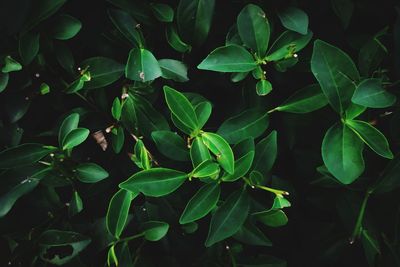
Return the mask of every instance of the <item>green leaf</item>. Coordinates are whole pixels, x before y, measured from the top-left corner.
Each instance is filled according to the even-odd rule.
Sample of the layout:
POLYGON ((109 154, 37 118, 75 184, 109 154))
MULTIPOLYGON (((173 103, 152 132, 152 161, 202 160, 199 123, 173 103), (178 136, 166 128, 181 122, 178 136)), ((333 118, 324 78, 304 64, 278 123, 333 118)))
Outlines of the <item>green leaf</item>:
POLYGON ((367 41, 361 48, 359 52, 358 59, 358 66, 361 75, 366 77, 373 76, 373 72, 378 69, 380 64, 384 58, 388 55, 388 51, 386 47, 382 44, 378 38, 381 36, 381 33, 378 33, 367 41))
POLYGON ((378 240, 378 236, 375 235, 366 229, 362 229, 361 236, 361 240, 367 260, 370 266, 374 266, 376 261, 376 259, 381 253, 381 249, 378 240))
POLYGON ((325 164, 330 173, 337 179, 344 184, 350 184, 362 174, 364 170, 364 161, 362 156, 363 148, 363 141, 348 127, 340 123, 336 123, 326 132, 322 145, 322 157, 325 164))
POLYGON ((173 80, 177 82, 185 82, 189 80, 188 76, 187 78, 187 73, 188 69, 186 65, 182 62, 177 60, 169 59, 162 59, 158 61, 158 62, 162 72, 161 76, 165 79, 169 79, 173 80))
POLYGON ((259 96, 264 96, 268 94, 272 91, 272 84, 267 80, 261 79, 263 80, 258 81, 256 85, 256 91, 259 96))
POLYGON ((338 48, 320 40, 316 40, 314 43, 314 48, 311 63, 311 70, 321 86, 321 88, 333 109, 342 114, 346 108, 350 105, 351 101, 350 100, 355 89, 355 83, 360 79, 359 74, 353 62, 350 57, 338 48))
POLYGON ((173 115, 175 115, 178 120, 188 127, 193 131, 199 129, 198 127, 199 123, 194 108, 187 98, 183 94, 172 88, 168 86, 163 86, 166 101, 169 108, 173 115))
POLYGON ((100 181, 108 177, 109 175, 107 171, 105 170, 100 166, 94 163, 81 163, 76 169, 78 176, 77 175, 78 180, 84 183, 95 183, 100 181))
POLYGON ((375 78, 370 78, 362 81, 357 87, 351 99, 353 103, 363 106, 373 108, 384 108, 392 106, 396 101, 396 96, 388 92, 382 88, 382 84, 381 79, 375 78))
POLYGON ((235 162, 235 169, 233 174, 224 173, 222 180, 228 182, 235 181, 240 178, 246 175, 250 169, 252 165, 255 153, 255 147, 253 138, 248 138, 239 143, 233 147, 234 154, 236 159, 235 162))
POLYGON ((0 93, 5 90, 8 84, 9 79, 9 75, 8 73, 4 73, 0 72, 0 93))
POLYGON ((132 200, 138 196, 138 192, 123 190, 125 189, 121 189, 116 193, 114 194, 109 203, 106 218, 106 225, 107 229, 111 234, 117 238, 119 238, 123 231, 126 225, 128 217, 130 207, 132 200))
POLYGON ((389 159, 393 159, 393 154, 390 149, 389 144, 385 136, 377 129, 368 123, 363 121, 357 120, 346 120, 346 124, 357 134, 360 139, 379 155, 389 159))
POLYGON ((219 165, 211 160, 207 160, 201 163, 197 166, 195 168, 189 175, 189 177, 202 178, 209 177, 213 178, 218 175, 218 174, 220 171, 219 165))
POLYGON ((295 54, 300 51, 309 43, 313 36, 313 33, 309 30, 306 35, 304 35, 291 31, 285 31, 277 38, 268 51, 265 59, 268 61, 275 61, 275 62, 280 60, 293 58, 295 54))
POLYGON ((283 211, 278 209, 279 210, 271 210, 254 213, 252 215, 259 221, 268 226, 273 227, 278 227, 286 225, 288 221, 288 219, 286 215, 283 211))
POLYGON ((62 146, 67 135, 73 130, 78 128, 79 120, 80 118, 78 113, 72 113, 64 119, 59 129, 58 139, 60 147, 61 146, 62 146))
POLYGON ((122 108, 121 103, 119 99, 120 98, 115 98, 113 102, 111 111, 112 115, 117 121, 120 120, 121 116, 122 108))
POLYGON ((83 204, 82 200, 77 191, 74 191, 72 196, 68 210, 68 213, 70 217, 74 216, 79 213, 83 210, 83 204))
POLYGON ((33 32, 29 32, 19 38, 19 44, 18 49, 21 60, 24 65, 29 65, 33 60, 35 58, 39 51, 39 40, 40 36, 39 33, 33 32))
POLYGON ((160 3, 154 3, 150 5, 152 9, 154 15, 159 21, 164 22, 172 22, 174 17, 174 11, 169 5, 160 3))
POLYGON ((154 131, 151 135, 156 145, 158 150, 165 156, 171 159, 179 161, 189 161, 189 151, 187 146, 184 140, 177 134, 170 131, 154 131))
POLYGON ((260 246, 272 246, 272 242, 267 238, 261 230, 248 220, 247 222, 243 224, 239 230, 237 231, 233 237, 238 240, 246 244, 260 246))
POLYGON ((70 48, 63 42, 56 42, 54 43, 55 55, 57 60, 60 66, 65 69, 68 73, 73 74, 75 74, 75 69, 76 71, 75 64, 75 60, 70 48))
POLYGON ((210 183, 202 186, 196 194, 190 199, 185 208, 179 220, 179 224, 184 224, 192 222, 200 219, 204 217, 213 209, 214 209, 219 199, 220 193, 220 187, 218 183, 210 183))
POLYGON ((280 209, 284 208, 292 206, 291 205, 291 203, 285 198, 281 195, 276 195, 274 199, 274 201, 271 209, 280 209))
POLYGON ((214 50, 198 65, 198 69, 214 71, 221 72, 246 72, 255 69, 257 65, 253 57, 247 50, 240 46, 236 45, 230 45, 226 46, 220 47, 214 50))
POLYGON ((294 113, 306 113, 314 111, 320 109, 328 104, 327 100, 320 87, 318 84, 312 84, 301 89, 297 91, 292 95, 288 99, 274 110, 294 113))
POLYGON ((135 162, 138 167, 142 169, 147 170, 151 168, 151 164, 148 150, 146 148, 144 145, 143 141, 139 139, 139 141, 138 139, 134 148, 134 152, 135 162))
POLYGON ((287 7, 283 12, 279 12, 278 15, 281 22, 283 26, 289 30, 300 33, 301 34, 306 35, 308 30, 308 26, 309 20, 307 14, 302 10, 298 8, 294 7, 287 7))
POLYGON ((242 189, 231 194, 226 200, 216 211, 213 215, 211 221, 208 235, 205 244, 206 247, 209 247, 216 243, 225 239, 233 235, 238 231, 245 221, 248 215, 250 204, 250 199, 245 189, 242 189))
POLYGON ((62 265, 68 262, 75 257, 88 246, 91 241, 91 239, 78 233, 69 231, 51 230, 47 230, 41 234, 38 240, 40 251, 40 258, 44 261, 53 264, 58 265, 62 265), (67 255, 55 253, 50 252, 55 251, 64 250, 62 249, 67 250, 67 255))
POLYGON ((255 154, 252 169, 261 173, 261 174, 266 175, 272 168, 277 156, 277 133, 274 129, 267 137, 263 139, 257 144, 255 150, 255 154))
POLYGON ((112 146, 115 153, 120 153, 123 147, 125 141, 125 137, 124 128, 121 126, 117 126, 117 127, 112 129, 111 136, 112 146))
POLYGON ((158 197, 162 196, 167 195, 173 192, 181 186, 187 178, 187 174, 182 172, 170 169, 164 168, 154 168, 152 169, 144 170, 134 174, 124 182, 119 185, 121 189, 122 188, 127 190, 136 192, 137 191, 141 192, 147 196, 158 197))
POLYGON ((362 114, 366 109, 366 107, 362 106, 353 103, 346 109, 345 114, 345 116, 346 120, 350 120, 355 118, 362 114))
POLYGON ((177 14, 176 18, 178 26, 179 33, 182 37, 185 42, 199 45, 203 43, 206 39, 208 35, 211 25, 214 9, 215 4, 215 0, 180 0, 177 10, 177 14))
POLYGON ((109 9, 108 11, 108 15, 110 19, 114 25, 122 34, 129 42, 137 47, 141 47, 143 42, 140 34, 136 28, 138 24, 128 13, 122 10, 118 9, 109 9))
POLYGON ((6 74, 11 72, 20 71, 22 68, 21 64, 10 56, 6 56, 3 61, 3 65, 2 70, 1 68, 2 73, 6 74))
POLYGON ((377 193, 386 193, 392 191, 396 189, 400 186, 400 157, 398 154, 392 161, 391 160, 385 169, 384 169, 383 173, 380 178, 376 183, 374 192, 377 193))
POLYGON ((156 221, 150 221, 146 222, 141 226, 143 234, 144 234, 144 238, 149 241, 158 241, 164 237, 167 233, 169 229, 169 224, 164 222, 156 221))
POLYGON ((354 9, 355 4, 354 6, 353 0, 331 0, 332 7, 334 12, 338 17, 344 28, 347 28, 350 22, 354 9))
POLYGON ((6 169, 19 167, 37 162, 52 152, 53 152, 57 149, 52 147, 47 147, 41 144, 28 143, 9 148, 0 152, 0 169, 6 169))
POLYGON ((212 110, 212 106, 210 102, 206 101, 200 103, 195 106, 195 112, 197 116, 199 123, 198 128, 201 129, 202 129, 207 122, 210 117, 212 110))
POLYGON ((179 52, 183 53, 187 52, 191 50, 191 46, 187 44, 183 41, 181 39, 177 32, 177 31, 174 25, 167 25, 166 30, 166 37, 167 41, 172 48, 179 52))
POLYGON ((124 65, 121 64, 112 59, 104 57, 93 57, 83 61, 80 65, 82 70, 88 68, 91 77, 90 81, 85 82, 84 88, 88 89, 92 89, 104 87, 113 83, 119 79, 123 75, 124 65))
POLYGON ((260 7, 253 4, 248 4, 242 9, 237 18, 237 26, 238 32, 244 44, 255 52, 256 52, 259 57, 263 57, 267 49, 269 41, 270 35, 270 28, 268 20, 264 11, 260 7))
POLYGON ((62 145, 62 149, 65 150, 73 148, 79 145, 85 141, 89 135, 90 131, 88 129, 84 128, 78 128, 74 129, 67 134, 63 140, 62 145))
POLYGON ((193 141, 190 148, 190 155, 193 165, 194 169, 196 167, 204 161, 212 159, 211 155, 207 147, 204 143, 202 137, 198 136, 193 140, 193 141))
POLYGON ((73 38, 80 31, 82 27, 82 23, 77 19, 69 15, 68 15, 62 14, 64 15, 59 15, 54 22, 53 22, 51 31, 52 33, 53 38, 60 40, 67 40, 73 38))
POLYGON ((145 49, 141 48, 135 48, 130 51, 127 63, 125 69, 125 77, 131 80, 145 82, 154 80, 162 75, 162 71, 157 60, 151 52, 145 49))
POLYGON ((246 110, 239 114, 226 120, 219 128, 217 132, 220 135, 230 144, 236 144, 250 137, 254 138, 254 139, 262 135, 268 127, 269 121, 267 112, 257 108, 255 108, 246 110))
POLYGON ((224 138, 217 134, 208 132, 203 132, 202 137, 203 142, 214 155, 215 155, 218 162, 225 171, 231 174, 234 172, 234 157, 233 152, 227 141, 224 138))

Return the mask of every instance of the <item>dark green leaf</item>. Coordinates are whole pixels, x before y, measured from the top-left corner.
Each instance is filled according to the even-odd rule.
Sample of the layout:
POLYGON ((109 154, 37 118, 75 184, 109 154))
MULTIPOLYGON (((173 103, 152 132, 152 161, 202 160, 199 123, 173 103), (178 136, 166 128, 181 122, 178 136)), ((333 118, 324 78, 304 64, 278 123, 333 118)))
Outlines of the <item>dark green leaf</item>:
POLYGON ((203 162, 211 159, 211 156, 209 151, 207 147, 204 143, 202 137, 197 136, 193 141, 190 148, 190 155, 193 165, 193 167, 196 167, 203 162))
POLYGON ((151 4, 151 6, 153 13, 158 20, 162 22, 172 22, 174 17, 174 11, 169 5, 160 3, 153 3, 155 4, 151 4))
POLYGON ((6 56, 3 61, 3 65, 2 70, 1 68, 2 73, 6 74, 11 72, 20 71, 22 68, 21 64, 10 56, 6 56))
POLYGON ((149 241, 158 241, 164 237, 167 233, 169 229, 169 224, 164 222, 156 221, 149 221, 143 224, 142 225, 142 230, 144 234, 145 239, 149 241))
POLYGON ((263 139, 257 144, 255 150, 255 154, 252 169, 259 172, 265 176, 271 169, 274 163, 277 156, 277 131, 272 131, 267 137, 263 139))
POLYGON ((116 9, 109 9, 108 14, 111 20, 114 25, 130 43, 138 47, 142 46, 143 41, 141 36, 136 27, 138 24, 128 13, 122 10, 116 9))
POLYGON ((307 34, 308 28, 308 22, 309 22, 307 14, 302 10, 298 8, 294 7, 287 7, 283 12, 279 12, 278 14, 279 18, 280 19, 283 26, 288 29, 299 33, 304 35, 307 34))
POLYGON ((382 84, 381 79, 375 78, 369 78, 371 79, 366 79, 361 82, 357 87, 351 99, 353 103, 355 103, 362 106, 374 108, 383 108, 391 106, 396 102, 396 96, 388 92, 382 88, 382 84))
POLYGON ((26 65, 30 64, 34 58, 35 58, 39 51, 39 37, 40 37, 39 33, 33 32, 29 32, 19 38, 19 48, 18 46, 20 56, 23 64, 26 65))
POLYGON ((67 40, 73 38, 80 30, 82 26, 82 23, 77 19, 71 16, 63 14, 63 15, 58 16, 54 22, 53 23, 51 31, 52 33, 53 38, 60 40, 67 40))
POLYGON ((212 106, 210 102, 206 101, 200 103, 195 106, 195 112, 197 116, 199 123, 198 128, 201 129, 206 123, 210 117, 212 110, 212 106))
POLYGON ((87 69, 90 73, 91 77, 90 81, 85 82, 85 89, 92 89, 104 87, 113 83, 119 79, 123 74, 124 69, 124 65, 121 64, 112 59, 104 57, 95 57, 84 60, 81 64, 81 69, 87 69))
POLYGON ((112 146, 115 153, 120 153, 123 147, 125 140, 125 135, 123 127, 119 126, 116 126, 118 127, 112 129, 111 136, 112 146))
POLYGON ((219 165, 211 160, 207 160, 201 163, 197 166, 195 168, 189 175, 189 177, 202 178, 208 177, 215 178, 215 176, 217 176, 220 170, 219 165))
POLYGON ((154 131, 151 135, 153 139, 156 144, 158 150, 165 156, 171 159, 182 161, 189 161, 189 151, 187 146, 184 140, 177 134, 170 131, 154 131))
POLYGON ((4 150, 0 152, 0 169, 6 169, 19 167, 37 162, 55 150, 55 148, 51 147, 47 147, 41 144, 27 143, 4 150))
POLYGON ((257 220, 263 223, 268 226, 273 227, 279 227, 287 224, 288 220, 287 216, 286 215, 283 211, 278 209, 279 210, 271 210, 259 212, 252 214, 257 220))
POLYGON ((145 49, 141 48, 135 48, 130 51, 127 63, 125 69, 125 76, 129 79, 137 81, 145 82, 153 80, 161 76, 162 75, 162 71, 157 60, 151 52, 145 49))
POLYGON ((70 217, 74 216, 79 213, 83 210, 83 204, 82 200, 77 191, 74 191, 70 202, 69 204, 68 213, 70 217))
POLYGON ((176 30, 175 26, 173 25, 167 25, 166 30, 166 38, 171 47, 177 51, 183 53, 187 52, 191 50, 191 46, 182 41, 176 30))
POLYGON ((256 91, 259 96, 264 96, 268 94, 272 91, 272 84, 267 80, 261 79, 263 80, 258 81, 256 85, 256 91))
POLYGON ((389 192, 396 189, 400 186, 400 158, 398 154, 388 165, 384 170, 383 173, 380 178, 377 182, 374 192, 379 193, 384 193, 389 192))
POLYGON ((78 175, 77 177, 79 181, 86 183, 95 183, 100 181, 108 177, 109 175, 107 171, 105 170, 100 166, 94 163, 81 163, 76 169, 78 175))
POLYGON ((272 242, 267 238, 261 230, 248 220, 245 224, 243 224, 241 228, 237 231, 233 237, 238 240, 246 244, 252 245, 263 246, 272 246, 272 242))
POLYGON ((64 119, 60 127, 58 137, 59 145, 62 146, 67 135, 73 130, 77 128, 78 128, 79 120, 79 114, 77 113, 72 113, 64 119))
POLYGON ((116 120, 120 120, 122 109, 121 103, 119 99, 120 98, 115 98, 113 102, 111 111, 112 115, 116 120))
POLYGON ((203 142, 214 155, 215 155, 218 162, 225 171, 231 174, 234 173, 234 157, 232 149, 224 138, 217 134, 208 132, 203 132, 202 137, 203 142))
POLYGON ((165 79, 169 79, 173 80, 177 82, 185 82, 189 80, 187 76, 187 72, 188 70, 186 65, 180 61, 171 59, 162 59, 158 61, 158 62, 162 72, 161 76, 165 79))
POLYGON ((335 14, 337 15, 341 22, 344 28, 347 28, 350 22, 353 13, 354 7, 354 5, 353 0, 331 0, 332 7, 335 14))
POLYGON ((0 93, 5 90, 8 84, 9 79, 9 75, 8 73, 4 73, 0 72, 0 93))
POLYGON ((79 145, 85 141, 89 135, 90 131, 88 129, 84 128, 78 128, 74 129, 67 134, 63 140, 62 145, 62 149, 65 150, 73 148, 79 145))

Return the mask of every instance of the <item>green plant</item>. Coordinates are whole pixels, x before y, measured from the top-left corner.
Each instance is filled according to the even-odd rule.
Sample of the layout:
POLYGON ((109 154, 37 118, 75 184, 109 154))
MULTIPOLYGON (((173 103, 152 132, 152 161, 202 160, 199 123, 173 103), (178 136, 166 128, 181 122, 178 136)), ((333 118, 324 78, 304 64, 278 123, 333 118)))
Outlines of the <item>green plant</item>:
MULTIPOLYGON (((2 265, 23 266, 267 266, 368 266, 396 266, 400 264, 398 188, 400 184, 400 163, 398 154, 399 118, 397 99, 398 56, 391 62, 390 51, 398 55, 400 22, 393 12, 374 27, 362 33, 350 22, 354 9, 363 16, 381 4, 372 1, 371 5, 345 0, 316 3, 300 2, 296 4, 237 1, 231 4, 212 0, 180 0, 170 4, 141 1, 114 0, 92 2, 93 17, 84 11, 79 1, 51 0, 5 2, 1 24, 0 83, 1 102, 0 135, 0 213, 2 265), (328 28, 317 25, 319 21, 332 23, 328 28), (328 36, 330 31, 338 31, 340 36, 328 36), (358 64, 352 61, 358 48, 358 64), (395 42, 387 39, 392 30, 395 42), (334 16, 320 17, 318 11, 334 16), (348 32, 353 38, 343 38, 348 32)), ((393 9, 394 4, 382 4, 382 12, 393 9)))

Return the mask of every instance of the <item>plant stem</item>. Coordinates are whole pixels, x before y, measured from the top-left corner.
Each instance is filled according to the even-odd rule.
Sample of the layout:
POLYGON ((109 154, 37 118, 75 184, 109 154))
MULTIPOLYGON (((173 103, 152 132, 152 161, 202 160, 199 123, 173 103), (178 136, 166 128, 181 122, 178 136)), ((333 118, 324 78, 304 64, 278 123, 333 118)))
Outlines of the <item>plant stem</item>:
POLYGON ((356 238, 359 238, 362 231, 362 224, 365 213, 366 208, 368 200, 371 194, 371 192, 369 189, 365 194, 363 201, 361 205, 360 209, 356 222, 353 232, 350 238, 350 244, 353 244, 356 238))

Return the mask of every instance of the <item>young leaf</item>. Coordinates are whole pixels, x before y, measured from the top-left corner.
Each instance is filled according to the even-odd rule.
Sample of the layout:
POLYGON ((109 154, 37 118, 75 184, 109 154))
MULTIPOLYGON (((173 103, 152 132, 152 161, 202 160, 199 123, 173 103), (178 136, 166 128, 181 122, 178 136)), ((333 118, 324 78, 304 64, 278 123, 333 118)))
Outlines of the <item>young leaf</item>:
POLYGON ((114 25, 130 43, 136 46, 137 47, 141 47, 143 42, 140 34, 136 28, 138 24, 128 13, 122 10, 116 9, 109 9, 108 14, 111 20, 114 25))
POLYGON ((85 141, 89 135, 90 131, 88 129, 84 128, 78 128, 74 129, 67 134, 63 140, 62 145, 62 149, 65 150, 73 148, 79 145, 85 141))
POLYGON ((362 156, 363 148, 363 141, 347 126, 340 123, 336 123, 326 132, 322 145, 322 157, 325 164, 330 173, 337 179, 344 184, 350 184, 362 174, 364 170, 364 161, 362 156))
POLYGON ((312 84, 301 89, 297 91, 291 96, 283 103, 274 110, 294 113, 306 113, 314 111, 319 109, 323 107, 328 104, 327 100, 320 87, 318 84, 312 84))
POLYGON ((138 139, 136 143, 134 149, 134 154, 133 159, 135 163, 138 167, 142 169, 147 170, 151 168, 151 163, 148 150, 146 148, 142 140, 138 139))
POLYGON ((370 78, 362 81, 357 87, 352 98, 352 102, 362 106, 373 108, 383 108, 391 106, 396 102, 396 96, 388 92, 382 88, 382 84, 381 79, 375 78, 370 78))
POLYGON ((68 213, 70 217, 74 216, 79 213, 83 210, 83 204, 82 200, 77 191, 74 191, 72 196, 68 210, 68 213))
POLYGON ((210 183, 202 186, 198 192, 190 199, 185 208, 179 220, 179 224, 184 224, 192 222, 200 219, 207 215, 216 205, 219 199, 220 193, 220 185, 217 183, 210 183))
POLYGON ((308 28, 308 22, 309 22, 307 14, 302 10, 298 8, 294 7, 287 7, 283 12, 279 12, 278 15, 281 22, 284 27, 295 32, 297 32, 304 35, 307 34, 308 28))
POLYGON ((220 135, 230 144, 236 144, 250 137, 254 138, 254 139, 262 135, 268 127, 269 124, 268 113, 260 109, 254 108, 246 110, 239 114, 226 120, 220 127, 217 132, 220 135))
POLYGON ((262 96, 264 96, 268 94, 272 91, 272 84, 267 80, 261 79, 263 80, 258 81, 256 85, 256 89, 257 95, 262 96))
POLYGON ((47 147, 41 144, 28 143, 9 148, 0 152, 0 169, 6 169, 19 167, 37 162, 52 152, 57 148, 47 147))
POLYGON ((32 32, 28 32, 19 39, 19 46, 18 48, 21 59, 23 64, 26 65, 30 64, 34 58, 35 58, 39 51, 39 37, 40 37, 39 33, 32 32))
POLYGON ((255 52, 256 52, 259 57, 263 57, 267 49, 269 41, 270 33, 270 28, 268 20, 265 13, 260 7, 253 4, 248 4, 242 9, 237 18, 237 27, 240 37, 244 44, 255 52))
POLYGON ((138 196, 138 192, 123 190, 125 189, 120 189, 111 199, 109 204, 107 213, 106 218, 106 225, 107 229, 111 234, 117 238, 119 238, 126 225, 128 217, 130 206, 133 199, 138 196))
POLYGON ((393 154, 390 149, 389 144, 385 136, 377 129, 368 123, 363 121, 357 120, 347 120, 346 123, 361 139, 365 143, 380 156, 390 159, 393 159, 393 154))
POLYGON ((119 185, 121 189, 122 188, 127 190, 136 192, 137 191, 141 192, 147 196, 158 197, 170 194, 181 186, 187 178, 187 174, 182 172, 170 169, 164 168, 151 168, 153 169, 144 170, 136 173, 130 177, 124 182, 119 185))
POLYGON ((189 161, 189 152, 186 144, 184 140, 177 134, 170 131, 154 131, 151 135, 153 139, 156 144, 158 150, 165 156, 172 159, 179 161, 189 161))
POLYGON ((248 215, 250 204, 250 199, 245 189, 233 192, 225 201, 216 211, 213 215, 211 221, 209 231, 207 238, 205 242, 205 246, 208 247, 233 235, 238 231, 245 221, 248 215))
POLYGON ((212 158, 210 153, 207 147, 204 143, 202 137, 198 136, 193 141, 190 148, 190 155, 194 169, 196 167, 203 162, 207 160, 211 160, 212 158))
POLYGON ((12 72, 19 71, 22 69, 22 65, 17 61, 10 56, 6 56, 5 58, 4 56, 3 66, 1 70, 4 74, 12 72))
POLYGON ((225 139, 219 135, 214 133, 213 133, 206 132, 202 134, 202 138, 203 142, 208 148, 216 157, 218 162, 225 171, 231 174, 234 172, 234 156, 231 148, 225 139))
POLYGON ((76 169, 78 176, 77 175, 78 180, 84 183, 95 183, 100 181, 108 177, 109 175, 107 171, 105 170, 100 166, 94 163, 81 163, 76 169))
POLYGON ((206 101, 200 103, 195 106, 195 112, 197 116, 199 123, 198 128, 201 129, 202 129, 210 117, 212 110, 212 106, 210 102, 206 101))
POLYGON ((217 48, 210 53, 198 66, 198 69, 214 71, 221 72, 246 72, 255 69, 257 65, 252 55, 244 48, 240 46, 236 45, 229 45, 217 48))
POLYGON ((288 219, 286 215, 283 211, 278 209, 279 210, 271 210, 254 213, 252 215, 259 221, 268 226, 273 227, 278 227, 286 225, 288 221, 288 219))
POLYGON ((214 177, 219 173, 220 169, 218 164, 210 160, 207 160, 201 163, 197 166, 195 168, 189 175, 189 177, 202 178, 209 177, 213 178, 214 177))
POLYGON ((120 120, 121 116, 122 108, 121 103, 119 99, 120 98, 115 98, 113 102, 111 111, 112 115, 116 120, 120 120))
POLYGON ((342 114, 346 108, 350 105, 351 101, 350 100, 355 89, 355 83, 360 79, 358 71, 350 57, 338 48, 320 40, 316 40, 314 43, 314 47, 311 62, 311 70, 321 86, 321 88, 333 109, 342 114))
POLYGON ((174 11, 169 5, 160 3, 154 3, 150 5, 152 9, 153 13, 158 20, 162 22, 172 22, 174 17, 174 11))
POLYGON ((222 178, 222 180, 228 182, 235 181, 247 174, 251 167, 253 162, 255 153, 254 150, 254 143, 253 139, 247 139, 246 139, 233 148, 236 157, 234 173, 232 174, 225 173, 222 178), (243 145, 241 144, 245 144, 247 145, 249 141, 250 140, 252 145, 248 145, 248 149, 247 147, 246 150, 239 153, 237 151, 237 147, 243 145))
POLYGON ((264 175, 270 171, 276 159, 277 155, 277 131, 272 131, 267 137, 263 139, 257 144, 255 150, 255 154, 252 169, 259 172, 264 175))
POLYGON ((87 68, 90 73, 90 80, 84 83, 84 88, 88 89, 92 89, 104 87, 113 83, 119 79, 123 74, 124 69, 124 65, 119 63, 112 59, 104 57, 93 57, 83 61, 80 66, 83 70, 87 68))
POLYGON ((79 20, 69 15, 67 15, 63 14, 63 15, 58 16, 54 22, 51 30, 53 38, 60 40, 67 40, 72 38, 81 30, 82 24, 79 20))
POLYGON ((135 48, 130 51, 127 63, 125 69, 125 77, 131 80, 145 82, 154 80, 162 75, 162 71, 157 60, 151 52, 145 49, 141 48, 135 48))
POLYGON ((169 59, 162 59, 158 61, 158 62, 162 72, 161 76, 165 79, 169 79, 173 80, 177 82, 185 82, 189 80, 187 76, 187 66, 182 62, 177 60, 169 59))
POLYGON ((58 137, 59 144, 61 147, 63 143, 65 138, 70 132, 78 127, 79 121, 79 114, 77 113, 72 113, 64 119, 60 127, 58 137))
POLYGON ((141 226, 143 234, 144 234, 144 238, 149 241, 158 241, 164 237, 167 233, 169 229, 169 224, 164 222, 156 221, 150 221, 146 222, 141 226))
POLYGON ((199 123, 194 109, 192 105, 189 101, 184 95, 172 88, 168 86, 164 86, 164 92, 166 101, 169 108, 173 115, 181 122, 192 130, 198 130, 199 123))
POLYGON ((111 140, 113 149, 116 154, 120 153, 123 147, 125 141, 125 137, 124 128, 121 126, 117 126, 117 127, 112 129, 111 136, 111 140))

